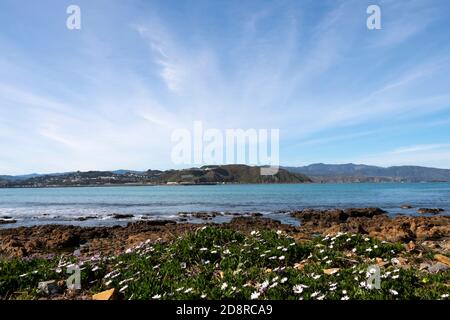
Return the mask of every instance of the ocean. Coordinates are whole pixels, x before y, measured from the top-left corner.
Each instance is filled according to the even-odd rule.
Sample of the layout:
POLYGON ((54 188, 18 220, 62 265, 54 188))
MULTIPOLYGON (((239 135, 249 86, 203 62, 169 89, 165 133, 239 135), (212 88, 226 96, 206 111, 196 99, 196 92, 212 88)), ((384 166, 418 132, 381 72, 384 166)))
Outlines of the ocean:
MULTIPOLYGON (((1 228, 47 224, 71 224, 85 226, 94 226, 123 225, 131 221, 147 219, 180 219, 179 212, 207 212, 213 211, 222 213, 211 221, 222 222, 227 221, 237 214, 259 213, 286 223, 297 224, 296 219, 291 218, 286 211, 313 208, 381 207, 391 215, 403 214, 417 215, 417 209, 422 207, 431 208, 443 208, 448 215, 450 208, 450 183, 351 183, 347 184, 291 184, 245 185, 175 186, 141 186, 95 187, 39 188, 0 189, 0 217, 11 217, 17 223, 0 225, 1 228), (134 216, 126 219, 113 218, 113 214, 126 214, 134 216), (400 209, 403 204, 412 205, 412 209, 400 209)), ((193 218, 193 222, 202 221, 193 218)))

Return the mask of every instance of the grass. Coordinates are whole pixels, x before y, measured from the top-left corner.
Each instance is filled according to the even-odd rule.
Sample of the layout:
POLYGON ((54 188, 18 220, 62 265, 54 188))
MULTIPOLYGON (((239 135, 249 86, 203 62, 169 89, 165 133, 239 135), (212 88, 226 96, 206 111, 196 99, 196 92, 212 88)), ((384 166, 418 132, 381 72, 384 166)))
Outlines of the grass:
POLYGON ((285 299, 438 299, 447 298, 449 290, 450 271, 433 274, 413 268, 399 268, 390 263, 392 258, 407 255, 403 245, 383 242, 360 235, 350 234, 340 234, 336 236, 318 237, 311 241, 296 242, 289 236, 279 231, 255 231, 249 235, 218 227, 204 227, 169 243, 143 243, 116 256, 96 256, 84 259, 73 256, 50 257, 45 259, 0 260, 0 298, 5 299, 34 299, 39 297, 36 289, 40 281, 63 280, 69 276, 64 272, 68 265, 76 263, 81 269, 82 294, 90 295, 112 288, 119 289, 124 299, 285 299), (386 263, 381 269, 381 289, 371 289, 367 286, 368 268, 378 262, 386 263), (324 274, 326 269, 334 269, 332 274, 324 274))

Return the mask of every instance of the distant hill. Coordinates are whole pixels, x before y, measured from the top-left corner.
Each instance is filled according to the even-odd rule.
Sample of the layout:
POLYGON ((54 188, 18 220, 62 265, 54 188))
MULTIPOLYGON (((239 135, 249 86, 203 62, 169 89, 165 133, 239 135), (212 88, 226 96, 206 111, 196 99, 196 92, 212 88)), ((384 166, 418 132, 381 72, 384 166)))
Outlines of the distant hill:
POLYGON ((22 179, 0 179, 0 187, 42 187, 65 186, 115 185, 125 185, 160 184, 204 184, 227 183, 297 183, 310 182, 311 180, 303 174, 293 173, 281 168, 278 173, 272 176, 263 176, 259 174, 262 167, 242 165, 224 165, 222 166, 206 166, 199 168, 194 168, 178 170, 168 170, 164 171, 156 170, 149 170, 144 172, 128 170, 73 172, 62 174, 40 175, 33 175, 28 178, 22 179))
POLYGON ((316 182, 427 182, 450 181, 450 169, 441 169, 416 166, 395 166, 386 168, 382 167, 357 164, 328 164, 318 163, 300 167, 284 167, 284 169, 294 173, 300 173, 306 175, 316 182))
POLYGON ((13 181, 24 180, 35 177, 40 176, 39 174, 28 174, 26 175, 19 175, 15 176, 7 175, 0 175, 0 180, 13 181))
POLYGON ((180 170, 172 170, 163 172, 160 177, 162 181, 175 182, 211 183, 213 182, 238 183, 295 183, 310 182, 311 180, 302 174, 292 173, 281 168, 278 173, 272 176, 262 176, 260 173, 262 168, 257 166, 237 165, 223 165, 221 166, 204 166, 200 168, 195 168, 180 170))
POLYGON ((128 170, 75 172, 44 174, 33 174, 17 176, 0 175, 0 187, 33 187, 66 186, 109 185, 176 184, 204 184, 227 183, 293 183, 316 182, 324 183, 341 182, 433 182, 450 181, 450 169, 443 169, 415 166, 396 166, 387 168, 360 164, 328 164, 318 163, 300 167, 282 167, 276 175, 270 176, 260 176, 261 167, 256 166, 238 165, 205 166, 198 168, 193 168, 177 170, 156 170, 138 171, 128 170))

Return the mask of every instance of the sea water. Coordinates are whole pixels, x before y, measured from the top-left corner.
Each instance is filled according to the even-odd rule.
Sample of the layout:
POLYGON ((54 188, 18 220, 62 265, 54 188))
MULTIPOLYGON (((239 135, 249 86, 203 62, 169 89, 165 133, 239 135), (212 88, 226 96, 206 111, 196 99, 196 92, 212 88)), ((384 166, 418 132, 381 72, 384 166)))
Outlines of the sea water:
POLYGON ((297 221, 289 216, 288 211, 306 208, 317 208, 380 207, 392 215, 400 214, 417 215, 417 208, 443 208, 447 214, 450 210, 450 183, 342 183, 338 184, 270 184, 248 185, 240 184, 197 186, 138 186, 92 187, 36 188, 22 188, 0 189, 0 217, 9 216, 18 223, 1 225, 3 228, 16 226, 46 224, 51 223, 85 225, 103 225, 124 224, 130 221, 144 219, 180 219, 179 212, 205 212, 214 211, 224 214, 214 220, 218 222, 229 220, 234 214, 259 213, 294 225, 297 221), (118 220, 113 218, 113 214, 132 214, 132 218, 118 220), (411 205, 412 209, 400 209, 403 204, 411 205), (84 221, 76 221, 83 217, 90 218, 84 221))

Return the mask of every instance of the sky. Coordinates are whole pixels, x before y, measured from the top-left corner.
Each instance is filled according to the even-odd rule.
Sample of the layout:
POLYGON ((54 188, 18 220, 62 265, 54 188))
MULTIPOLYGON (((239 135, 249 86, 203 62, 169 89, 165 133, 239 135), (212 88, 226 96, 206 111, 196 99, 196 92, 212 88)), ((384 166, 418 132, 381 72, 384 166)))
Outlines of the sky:
POLYGON ((177 167, 171 159, 173 131, 180 128, 192 129, 194 121, 202 121, 204 128, 231 129, 280 129, 280 165, 297 166, 313 163, 361 163, 380 166, 415 165, 450 168, 450 2, 446 0, 347 0, 295 0, 291 1, 243 0, 128 0, 70 0, 0 0, 0 174, 15 174, 61 172, 77 170, 166 169, 177 167), (66 27, 67 7, 74 4, 81 8, 81 30, 70 30, 66 27), (381 8, 381 30, 368 30, 366 23, 368 6, 374 4, 381 8))

